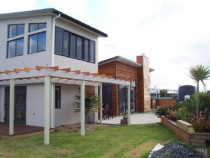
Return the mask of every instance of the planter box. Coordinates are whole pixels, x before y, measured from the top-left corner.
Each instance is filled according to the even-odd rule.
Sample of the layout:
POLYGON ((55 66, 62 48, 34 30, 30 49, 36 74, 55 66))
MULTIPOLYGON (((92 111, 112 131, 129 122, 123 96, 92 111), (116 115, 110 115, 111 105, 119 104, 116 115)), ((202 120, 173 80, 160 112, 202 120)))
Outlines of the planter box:
POLYGON ((128 119, 121 119, 121 121, 120 121, 122 125, 127 125, 128 123, 128 119))
MULTIPOLYGON (((181 137, 184 141, 193 145, 207 146, 208 145, 209 147, 210 143, 210 133, 195 133, 190 130, 186 129, 186 127, 178 127, 176 123, 162 116, 161 117, 161 123, 173 131, 177 136, 181 137)), ((186 126, 188 126, 187 123, 186 126)))

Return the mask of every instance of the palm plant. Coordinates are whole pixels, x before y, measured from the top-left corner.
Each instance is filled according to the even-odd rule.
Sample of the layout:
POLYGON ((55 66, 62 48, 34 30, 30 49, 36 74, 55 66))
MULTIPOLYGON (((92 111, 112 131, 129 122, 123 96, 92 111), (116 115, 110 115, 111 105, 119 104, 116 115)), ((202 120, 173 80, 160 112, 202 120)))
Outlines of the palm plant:
POLYGON ((207 80, 210 76, 210 71, 209 67, 206 67, 202 65, 196 65, 198 66, 191 67, 189 71, 190 75, 189 74, 190 78, 192 78, 197 84, 197 88, 196 103, 196 117, 198 121, 199 118, 199 105, 200 101, 199 90, 199 84, 200 80, 205 86, 204 80, 207 80))

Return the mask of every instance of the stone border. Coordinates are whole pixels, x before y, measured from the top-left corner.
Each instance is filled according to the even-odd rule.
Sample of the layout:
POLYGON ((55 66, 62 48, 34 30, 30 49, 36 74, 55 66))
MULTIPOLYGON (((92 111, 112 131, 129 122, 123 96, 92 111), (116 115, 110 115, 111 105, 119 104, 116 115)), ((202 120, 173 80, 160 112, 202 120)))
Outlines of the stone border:
POLYGON ((210 133, 189 133, 178 127, 176 123, 170 120, 169 120, 163 116, 161 116, 161 123, 167 127, 168 128, 172 130, 177 136, 181 137, 184 141, 193 145, 198 145, 203 146, 210 145, 209 142, 210 144, 210 133), (207 143, 208 140, 208 145, 207 143))

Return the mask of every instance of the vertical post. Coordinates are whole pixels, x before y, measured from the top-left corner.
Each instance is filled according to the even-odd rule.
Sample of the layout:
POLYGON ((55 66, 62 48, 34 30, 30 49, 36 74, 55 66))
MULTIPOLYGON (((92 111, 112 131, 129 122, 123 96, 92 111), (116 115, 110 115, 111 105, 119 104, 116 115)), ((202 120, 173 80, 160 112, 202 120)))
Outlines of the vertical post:
POLYGON ((102 83, 100 83, 99 92, 100 106, 100 124, 102 124, 102 83))
POLYGON ((44 143, 45 145, 49 145, 50 139, 49 141, 50 137, 49 139, 50 133, 50 100, 51 96, 50 98, 51 94, 51 80, 50 76, 45 76, 44 91, 44 98, 45 102, 44 107, 44 143))
POLYGON ((81 112, 80 116, 81 114, 81 136, 85 136, 85 81, 83 80, 81 81, 80 92, 80 101, 81 109, 80 114, 81 112))
POLYGON ((10 82, 10 101, 9 116, 9 135, 14 135, 14 106, 15 92, 15 79, 11 79, 10 82))
POLYGON ((51 122, 51 128, 55 128, 55 85, 53 82, 51 85, 51 116, 50 114, 51 122))
POLYGON ((127 108, 128 116, 128 125, 130 125, 130 85, 128 85, 127 88, 127 100, 128 110, 127 108))

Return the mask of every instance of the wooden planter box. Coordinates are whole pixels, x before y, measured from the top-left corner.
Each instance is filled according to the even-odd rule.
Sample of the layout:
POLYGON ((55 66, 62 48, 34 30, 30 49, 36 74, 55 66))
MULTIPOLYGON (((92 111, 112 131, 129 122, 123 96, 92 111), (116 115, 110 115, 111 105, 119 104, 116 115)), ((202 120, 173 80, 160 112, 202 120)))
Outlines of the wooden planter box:
POLYGON ((178 127, 176 123, 170 120, 169 120, 163 116, 161 116, 161 123, 173 131, 177 136, 181 137, 184 141, 193 145, 207 146, 208 145, 209 147, 210 143, 210 133, 189 133, 178 127))

